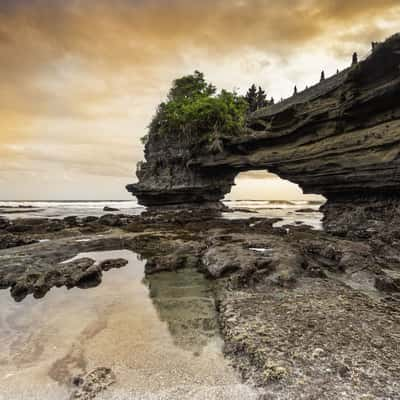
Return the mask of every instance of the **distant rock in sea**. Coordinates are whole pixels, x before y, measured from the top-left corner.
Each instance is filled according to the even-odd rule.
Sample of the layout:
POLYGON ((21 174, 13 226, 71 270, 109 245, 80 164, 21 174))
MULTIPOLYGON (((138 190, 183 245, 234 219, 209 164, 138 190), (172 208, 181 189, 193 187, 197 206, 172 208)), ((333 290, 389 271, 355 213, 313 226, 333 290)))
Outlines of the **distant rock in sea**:
POLYGON ((120 211, 119 209, 107 206, 106 205, 103 209, 103 211, 108 212, 113 212, 120 211))

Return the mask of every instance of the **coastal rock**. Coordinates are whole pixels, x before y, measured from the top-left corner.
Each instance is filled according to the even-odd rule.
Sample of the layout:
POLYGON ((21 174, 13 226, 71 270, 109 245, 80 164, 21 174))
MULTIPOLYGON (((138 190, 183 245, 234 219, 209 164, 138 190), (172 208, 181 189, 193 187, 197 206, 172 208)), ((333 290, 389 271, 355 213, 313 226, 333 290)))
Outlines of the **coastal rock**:
POLYGON ((98 221, 100 224, 113 227, 121 226, 123 223, 118 215, 110 214, 106 214, 102 216, 101 216, 98 221))
POLYGON ((379 290, 390 293, 399 292, 400 292, 400 271, 397 271, 383 270, 381 275, 377 276, 375 282, 375 287, 379 290))
POLYGON ((151 207, 176 205, 194 207, 220 207, 220 201, 231 189, 236 175, 243 171, 256 170, 266 170, 299 185, 305 193, 321 194, 328 199, 323 209, 326 216, 324 224, 333 231, 338 223, 336 216, 344 211, 341 220, 357 217, 359 208, 367 209, 369 205, 378 203, 387 208, 388 222, 392 222, 392 215, 399 215, 400 163, 400 104, 398 100, 400 93, 400 34, 396 34, 374 48, 373 52, 364 60, 284 101, 257 111, 249 117, 246 131, 239 137, 224 137, 220 153, 212 152, 207 146, 197 147, 184 134, 164 135, 158 134, 150 135, 145 148, 145 163, 139 163, 137 173, 139 183, 127 186, 128 191, 137 196, 139 203, 151 207))
POLYGON ((82 224, 86 224, 96 222, 98 219, 98 217, 92 216, 86 216, 88 217, 83 217, 82 220, 82 224))
MULTIPOLYGON (((53 287, 90 287, 100 282, 102 271, 126 264, 124 259, 110 259, 97 265, 92 258, 76 259, 76 254, 121 249, 131 250, 147 261, 144 282, 148 287, 152 302, 160 318, 168 327, 175 344, 189 351, 195 349, 196 353, 218 332, 223 334, 225 352, 244 379, 261 386, 267 398, 336 400, 340 396, 347 399, 376 398, 396 398, 400 390, 400 356, 398 342, 400 324, 398 287, 400 266, 400 228, 377 232, 366 238, 341 237, 324 232, 301 228, 287 230, 271 226, 274 221, 255 217, 239 220, 230 220, 185 212, 181 218, 179 210, 159 215, 150 213, 130 219, 131 224, 120 227, 107 227, 107 232, 100 238, 93 234, 88 241, 79 241, 77 229, 71 237, 69 230, 64 231, 65 236, 52 236, 51 241, 0 251, 0 289, 11 288, 11 294, 18 302, 31 293, 36 298, 42 297, 53 287), (179 268, 193 268, 205 273, 209 279, 206 291, 199 287, 197 278, 180 273, 179 268), (188 287, 195 287, 201 301, 189 294, 188 287), (218 314, 218 327, 209 316, 215 309, 218 314), (131 230, 132 223, 145 228, 141 231, 131 230), (170 294, 178 288, 179 298, 170 294), (171 273, 154 274, 160 271, 175 271, 171 273)), ((107 370, 97 374, 76 376, 72 381, 77 398, 89 399, 103 397, 98 390, 115 380, 107 370)), ((65 383, 70 383, 70 373, 65 383)))
POLYGON ((0 234, 0 249, 4 249, 31 244, 36 242, 38 241, 29 237, 16 235, 12 234, 0 234))
POLYGON ((112 259, 106 260, 100 263, 100 268, 104 271, 108 271, 111 269, 117 268, 121 268, 127 265, 128 263, 127 259, 119 258, 117 259, 112 259))
POLYGON ((93 370, 84 376, 77 376, 73 378, 72 383, 78 388, 72 393, 71 399, 90 400, 95 399, 99 394, 105 390, 111 385, 116 382, 116 377, 113 371, 109 368, 104 367, 100 367, 93 370))
POLYGON ((397 398, 400 389, 399 380, 400 367, 397 359, 399 352, 397 335, 399 331, 398 309, 390 304, 380 303, 361 293, 333 280, 313 278, 300 278, 296 287, 288 289, 261 285, 255 288, 247 288, 233 291, 226 288, 219 291, 218 307, 221 328, 225 341, 224 353, 234 360, 243 377, 263 387, 265 391, 265 399, 320 399, 331 400, 340 398, 357 399, 397 398))
POLYGON ((110 206, 105 206, 103 209, 103 211, 107 212, 111 212, 120 211, 118 208, 108 207, 110 206))
POLYGON ((78 217, 74 216, 68 216, 63 219, 64 222, 67 227, 74 227, 79 225, 79 222, 78 217))
POLYGON ((0 230, 6 229, 10 224, 10 222, 7 218, 1 217, 0 218, 0 230))

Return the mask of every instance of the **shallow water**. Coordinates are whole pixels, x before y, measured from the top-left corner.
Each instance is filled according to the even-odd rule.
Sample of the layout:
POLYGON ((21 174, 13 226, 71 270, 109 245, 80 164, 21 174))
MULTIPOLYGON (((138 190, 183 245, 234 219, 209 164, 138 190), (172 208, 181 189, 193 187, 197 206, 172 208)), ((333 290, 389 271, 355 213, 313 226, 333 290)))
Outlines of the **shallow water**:
POLYGON ((114 213, 121 213, 133 215, 139 215, 145 208, 139 205, 135 199, 130 201, 0 201, 0 214, 10 219, 23 218, 63 218, 69 216, 76 216, 80 217, 93 216, 99 217, 109 212, 102 210, 107 206, 119 210, 114 213))
POLYGON ((88 372, 99 367, 110 367, 116 375, 117 381, 96 399, 255 399, 257 395, 250 387, 243 385, 222 355, 222 341, 218 332, 214 303, 208 282, 199 273, 189 270, 161 273, 144 279, 144 263, 132 252, 125 250, 89 253, 79 255, 93 258, 98 262, 106 259, 123 257, 130 263, 121 269, 104 272, 101 286, 90 289, 53 289, 45 298, 38 300, 28 297, 21 303, 15 303, 7 291, 0 291, 0 400, 39 399, 69 399, 73 390, 72 377, 88 372))
POLYGON ((234 210, 233 212, 223 213, 223 218, 228 219, 245 219, 253 217, 264 218, 279 218, 282 220, 275 223, 273 227, 281 227, 285 225, 307 225, 317 230, 322 230, 322 222, 323 214, 318 211, 323 202, 313 201, 249 201, 228 201, 224 203, 234 210))
MULTIPOLYGON (((133 215, 139 215, 146 209, 139 205, 135 199, 130 201, 91 201, 39 202, 20 202, 0 201, 0 216, 4 216, 10 219, 23 218, 38 218, 42 217, 51 218, 62 218, 73 215, 81 217, 90 216, 100 216, 109 213, 102 210, 106 206, 112 207, 120 210, 113 213, 121 213, 133 215)), ((322 202, 302 200, 292 201, 282 200, 278 201, 264 200, 227 200, 223 203, 230 208, 242 210, 223 214, 224 218, 231 219, 246 219, 252 217, 277 218, 283 219, 274 226, 281 226, 287 224, 303 223, 311 226, 315 229, 322 229, 322 213, 317 212, 322 202), (297 212, 303 209, 313 210, 306 212, 297 212)))

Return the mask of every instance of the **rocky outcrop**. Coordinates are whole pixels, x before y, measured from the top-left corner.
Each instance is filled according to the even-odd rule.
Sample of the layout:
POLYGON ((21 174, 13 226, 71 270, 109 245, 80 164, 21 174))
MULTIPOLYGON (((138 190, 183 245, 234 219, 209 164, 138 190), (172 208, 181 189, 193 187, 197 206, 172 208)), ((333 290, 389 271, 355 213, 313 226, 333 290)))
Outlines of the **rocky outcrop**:
MULTIPOLYGON (((396 34, 383 43, 379 44, 365 60, 280 103, 257 111, 249 117, 248 128, 240 137, 230 137, 221 139, 218 153, 211 151, 211 146, 197 147, 179 134, 173 137, 150 135, 145 151, 146 162, 140 165, 137 174, 140 183, 128 185, 127 189, 135 195, 141 204, 148 206, 196 204, 217 205, 234 183, 235 176, 242 171, 257 170, 267 170, 300 185, 304 192, 324 195, 328 200, 325 210, 331 213, 335 204, 350 205, 355 201, 367 205, 374 204, 379 199, 380 205, 389 204, 397 209, 399 204, 400 172, 400 34, 396 34)), ((335 218, 326 218, 326 225, 335 218)))
MULTIPOLYGON (((400 319, 400 234, 368 233, 355 240, 301 227, 273 228, 275 220, 255 217, 239 220, 212 218, 207 210, 200 213, 176 210, 157 214, 149 212, 139 216, 120 216, 122 225, 110 228, 101 236, 83 234, 87 227, 79 225, 80 233, 74 225, 78 223, 93 227, 100 220, 68 218, 68 227, 51 235, 52 241, 0 250, 0 289, 10 288, 12 297, 19 302, 30 293, 39 298, 61 286, 87 288, 97 285, 109 269, 123 267, 127 261, 118 258, 97 263, 91 258, 75 258, 80 253, 126 249, 136 252, 141 259, 146 259, 144 284, 148 287, 154 311, 169 330, 171 340, 189 355, 207 357, 208 352, 202 353, 211 336, 220 330, 224 339, 224 352, 246 380, 261 387, 265 398, 337 400, 339 392, 341 399, 397 399, 400 391, 400 349, 399 345, 400 319), (196 273, 194 269, 205 273, 209 280, 196 273), (215 322, 215 306, 217 306, 218 326, 215 322)), ((97 368, 88 374, 84 365, 69 362, 73 349, 53 364, 48 376, 56 381, 73 387, 72 399, 110 398, 103 391, 117 379, 124 378, 120 369, 97 368)), ((82 334, 83 339, 89 337, 87 328, 82 334)), ((22 232, 20 237, 31 236, 30 232, 22 232)), ((360 214, 370 212, 360 206, 360 214)), ((77 296, 77 291, 71 291, 69 296, 77 296)), ((21 221, 21 225, 27 225, 30 221, 21 221)), ((26 305, 34 304, 31 298, 26 305)), ((57 220, 64 225, 66 220, 57 220)))

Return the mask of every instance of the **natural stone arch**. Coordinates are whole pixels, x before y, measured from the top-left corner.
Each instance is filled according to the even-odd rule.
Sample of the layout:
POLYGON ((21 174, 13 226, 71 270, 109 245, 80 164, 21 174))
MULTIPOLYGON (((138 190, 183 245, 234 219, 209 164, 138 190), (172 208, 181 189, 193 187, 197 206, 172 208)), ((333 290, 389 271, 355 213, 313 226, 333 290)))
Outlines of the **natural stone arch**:
POLYGON ((374 218, 378 215, 373 209, 380 210, 380 218, 390 222, 398 219, 400 184, 400 63, 400 33, 375 47, 373 53, 366 59, 308 89, 286 100, 255 112, 249 118, 247 131, 239 137, 225 137, 219 152, 215 153, 206 148, 193 152, 180 137, 179 132, 172 136, 150 136, 145 148, 145 162, 138 173, 139 182, 126 188, 138 198, 140 204, 148 206, 218 206, 223 198, 230 190, 236 175, 243 171, 265 169, 299 185, 305 193, 321 194, 329 200, 324 207, 326 224, 331 225, 350 213, 357 221, 357 215, 365 213, 374 218), (353 211, 363 208, 363 213, 353 211))
POLYGON ((230 192, 224 197, 224 200, 277 200, 316 201, 318 200, 324 203, 324 198, 315 194, 304 194, 300 186, 287 180, 281 178, 277 175, 273 174, 266 170, 253 170, 255 171, 240 172, 235 176, 233 185, 230 192))

